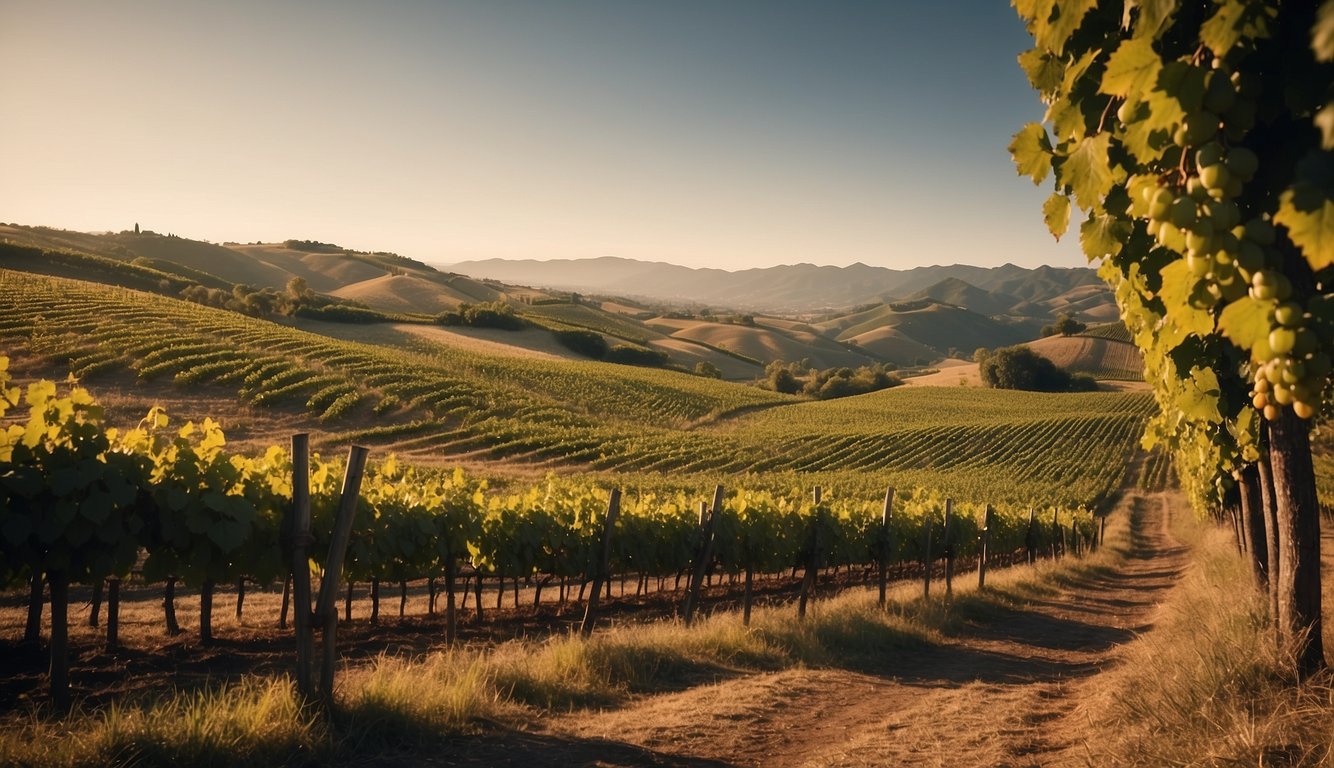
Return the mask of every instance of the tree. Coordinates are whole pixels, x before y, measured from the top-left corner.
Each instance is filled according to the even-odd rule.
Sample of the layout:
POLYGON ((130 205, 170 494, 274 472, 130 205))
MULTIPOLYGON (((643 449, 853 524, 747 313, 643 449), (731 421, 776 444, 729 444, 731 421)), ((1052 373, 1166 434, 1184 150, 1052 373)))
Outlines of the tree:
POLYGON ((708 361, 701 361, 696 364, 693 372, 697 375, 709 378, 722 379, 722 371, 715 365, 708 361))
POLYGON ((299 302, 304 299, 311 293, 306 279, 298 276, 294 276, 287 282, 286 289, 288 294, 294 302, 299 302))
POLYGON ((1141 351, 1160 411, 1146 435, 1146 445, 1162 444, 1173 450, 1182 484, 1199 512, 1222 515, 1235 485, 1267 521, 1265 549, 1277 553, 1266 574, 1278 637, 1295 651, 1298 675, 1307 676, 1325 668, 1321 639, 1318 516, 1309 441, 1310 421, 1323 406, 1334 349, 1334 303, 1329 294, 1334 256, 1334 3, 1326 0, 1317 24, 1315 4, 1266 0, 1201 0, 1098 4, 1084 0, 1014 0, 1036 46, 1018 60, 1048 107, 1043 122, 1024 125, 1009 146, 1020 173, 1039 183, 1054 174, 1055 190, 1042 207, 1046 224, 1058 239, 1068 228, 1073 205, 1083 210, 1080 245, 1116 295, 1123 319, 1141 351), (1257 474, 1265 493, 1250 493, 1257 474))
POLYGON ((991 388, 1051 392, 1086 391, 1096 389, 1096 382, 1089 376, 1073 376, 1027 346, 1020 345, 984 353, 979 349, 979 372, 984 385, 991 388))
POLYGON ((1044 326, 1041 330, 1041 336, 1046 337, 1057 335, 1070 336, 1083 332, 1087 328, 1086 324, 1080 322, 1076 320, 1067 313, 1061 313, 1052 325, 1044 326))

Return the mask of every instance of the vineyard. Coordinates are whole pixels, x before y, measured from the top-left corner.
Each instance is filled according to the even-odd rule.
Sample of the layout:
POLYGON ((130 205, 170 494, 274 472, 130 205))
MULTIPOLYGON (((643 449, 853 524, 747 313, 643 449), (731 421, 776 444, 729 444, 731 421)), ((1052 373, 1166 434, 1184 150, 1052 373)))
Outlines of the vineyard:
POLYGON ((502 639, 591 628, 599 610, 618 624, 736 610, 749 627, 752 608, 771 627, 775 610, 804 620, 809 605, 908 578, 945 592, 964 570, 974 572, 1096 547, 1115 491, 1136 483, 1161 486, 1168 467, 1160 457, 1134 461, 1153 402, 1141 394, 1087 393, 1067 396, 978 389, 899 388, 852 398, 816 402, 678 372, 590 362, 497 357, 414 339, 379 347, 143 292, 0 270, 0 583, 8 588, 11 611, 7 619, 25 650, 39 647, 49 626, 50 673, 23 667, 6 690, 49 702, 60 712, 75 697, 97 698, 98 663, 69 663, 92 645, 140 655, 128 669, 152 669, 161 652, 144 652, 144 631, 177 648, 229 648, 242 630, 247 650, 233 656, 233 675, 274 663, 273 649, 297 637, 296 689, 302 701, 314 701, 311 621, 323 621, 319 692, 334 707, 334 668, 406 644, 418 650, 494 647, 502 639), (358 649, 339 654, 337 621, 352 622, 354 599, 370 598, 355 623, 347 623, 358 649), (87 600, 90 625, 104 612, 104 635, 70 616, 87 600), (236 621, 217 621, 218 596, 234 597, 236 621), (380 619, 385 593, 395 594, 400 619, 380 619), (246 430, 244 451, 232 447, 223 430, 246 430), (124 599, 137 633, 121 638, 124 599), (117 401, 118 422, 99 404, 99 396, 117 401), (313 454, 291 432, 312 432, 313 454), (242 623, 248 591, 254 618, 242 623), (310 611, 312 578, 321 594, 310 611), (276 419, 255 430, 259 413, 276 419))
POLYGON ((687 483, 697 489, 735 473, 818 473, 824 486, 875 496, 881 483, 932 488, 972 502, 1097 506, 1120 482, 1120 473, 1153 406, 1147 396, 1094 394, 1055 397, 1000 391, 914 391, 904 388, 847 400, 810 404, 764 390, 666 371, 591 363, 519 361, 437 346, 393 349, 343 341, 195 304, 74 281, 0 271, 0 339, 41 356, 55 369, 95 385, 100 375, 132 370, 140 381, 226 388, 251 405, 303 411, 320 422, 323 444, 340 447, 354 441, 392 451, 416 464, 456 458, 647 476, 645 483, 664 472, 702 476, 687 483))
MULTIPOLYGON (((1017 555, 1093 546, 1096 523, 1090 509, 954 502, 935 490, 902 488, 881 499, 783 486, 784 478, 750 477, 728 493, 718 487, 712 511, 696 510, 700 491, 665 480, 626 493, 589 479, 557 479, 490 492, 486 481, 455 471, 406 466, 390 455, 365 472, 304 454, 313 539, 303 543, 288 517, 295 504, 296 458, 277 445, 254 457, 229 452, 221 426, 210 419, 177 427, 156 407, 136 426, 122 430, 109 425, 91 392, 74 384, 33 381, 25 391, 8 385, 8 360, 0 356, 0 413, 27 407, 0 440, 0 580, 33 586, 28 633, 38 631, 43 580, 50 585, 52 617, 52 697, 65 701, 69 586, 120 582, 136 570, 146 582, 165 584, 163 623, 169 633, 178 631, 173 593, 178 583, 200 590, 200 640, 212 642, 212 597, 216 584, 270 583, 286 574, 292 545, 328 551, 335 560, 309 559, 316 572, 371 583, 378 602, 379 582, 429 581, 444 578, 448 640, 453 640, 458 576, 465 566, 475 590, 475 612, 480 619, 483 579, 495 579, 499 600, 509 580, 517 598, 519 582, 546 584, 558 578, 561 603, 571 582, 594 607, 606 577, 630 575, 642 593, 650 584, 693 571, 695 591, 706 569, 745 577, 747 617, 754 578, 805 567, 801 608, 822 570, 879 567, 883 578, 887 568, 911 562, 962 558, 1013 562, 1017 555), (357 476, 349 497, 346 477, 357 476)), ((113 600, 107 626, 116 624, 113 600)))

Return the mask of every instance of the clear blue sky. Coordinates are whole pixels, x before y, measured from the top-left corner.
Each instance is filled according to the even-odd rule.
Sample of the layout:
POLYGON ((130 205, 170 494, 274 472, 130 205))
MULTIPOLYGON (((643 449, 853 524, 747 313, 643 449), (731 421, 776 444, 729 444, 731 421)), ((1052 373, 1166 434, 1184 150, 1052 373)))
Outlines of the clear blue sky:
POLYGON ((558 0, 447 2, 37 2, 6 0, 0 14, 0 220, 86 230, 121 230, 133 225, 211 240, 317 239, 440 262, 489 257, 570 258, 612 255, 732 269, 801 262, 902 267, 938 263, 1083 265, 1074 236, 1055 244, 1040 220, 1043 191, 1016 175, 1005 148, 1013 132, 1043 111, 1014 60, 1028 38, 1005 0, 808 0, 558 0))

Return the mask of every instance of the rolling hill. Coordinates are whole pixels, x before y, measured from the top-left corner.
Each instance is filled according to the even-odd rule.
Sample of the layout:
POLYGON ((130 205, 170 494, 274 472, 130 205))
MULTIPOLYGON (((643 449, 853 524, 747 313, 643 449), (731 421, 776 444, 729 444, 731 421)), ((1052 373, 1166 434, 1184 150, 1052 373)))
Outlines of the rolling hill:
POLYGON ((605 257, 589 259, 540 261, 493 259, 461 262, 447 266, 453 271, 508 283, 645 298, 700 305, 712 305, 786 313, 798 313, 920 296, 958 304, 985 315, 1026 301, 1050 314, 1061 309, 1043 302, 1066 303, 1061 297, 1073 289, 1091 286, 1111 305, 1111 295, 1092 269, 1041 267, 1029 269, 1010 264, 994 268, 959 265, 919 267, 901 271, 857 263, 844 267, 801 264, 735 271, 690 268, 664 263, 605 257), (992 294, 984 308, 960 302, 936 293, 962 290, 959 281, 980 292, 968 295, 992 294), (935 287, 948 280, 946 289, 935 287))
MULTIPOLYGON (((298 277, 312 290, 419 322, 464 303, 507 301, 526 319, 548 329, 584 329, 604 335, 610 345, 627 344, 653 348, 668 355, 672 364, 689 370, 706 361, 731 379, 754 379, 768 362, 805 360, 818 368, 853 367, 880 361, 908 367, 959 353, 1029 341, 1060 312, 1069 312, 1089 323, 1117 317, 1107 290, 1090 270, 952 265, 895 270, 856 264, 844 268, 803 264, 729 272, 613 258, 547 262, 483 262, 472 278, 389 253, 353 251, 318 241, 289 240, 282 243, 218 244, 150 232, 84 233, 39 227, 0 224, 0 240, 47 251, 89 254, 104 261, 24 257, 21 248, 4 261, 9 268, 101 280, 86 269, 135 271, 128 285, 177 295, 191 283, 231 293, 235 284, 282 290, 298 277), (647 285, 660 294, 690 297, 697 315, 676 321, 659 315, 665 304, 637 302, 647 285), (741 307, 855 306, 854 310, 757 314, 745 317, 699 310, 701 303, 737 312, 741 307), (583 301, 526 285, 598 291, 596 300, 583 301), (877 298, 889 295, 908 297, 888 304, 877 298)), ((499 332, 487 342, 500 351, 510 344, 518 356, 530 355, 550 342, 540 329, 536 334, 499 332)), ((1085 344, 1091 370, 1133 368, 1130 361, 1104 361, 1104 350, 1085 344)))
POLYGON ((975 348, 1005 346, 1026 341, 1035 335, 1030 328, 1008 324, 959 307, 924 299, 918 301, 894 304, 882 304, 850 314, 837 316, 818 323, 814 326, 839 340, 855 340, 868 333, 867 342, 890 338, 883 330, 893 330, 895 339, 907 339, 934 350, 938 356, 944 356, 952 347, 969 355, 975 348))

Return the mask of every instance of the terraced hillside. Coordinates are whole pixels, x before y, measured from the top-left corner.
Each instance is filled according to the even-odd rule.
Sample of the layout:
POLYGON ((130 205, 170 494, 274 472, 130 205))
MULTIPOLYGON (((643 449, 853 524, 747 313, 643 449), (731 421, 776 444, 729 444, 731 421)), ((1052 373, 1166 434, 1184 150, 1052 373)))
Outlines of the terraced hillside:
POLYGON ((0 271, 0 341, 6 350, 42 358, 49 374, 81 376, 96 391, 101 380, 131 396, 136 390, 227 391, 252 408, 276 409, 315 424, 325 445, 356 440, 400 452, 412 460, 502 462, 509 467, 543 467, 638 473, 845 473, 867 480, 940 488, 966 499, 1042 499, 1051 503, 1095 503, 1116 485, 1152 405, 1147 396, 1103 394, 1060 397, 994 391, 898 390, 824 403, 804 402, 760 389, 667 371, 597 363, 492 356, 428 341, 391 348, 332 338, 283 325, 162 297, 72 280, 0 271))

